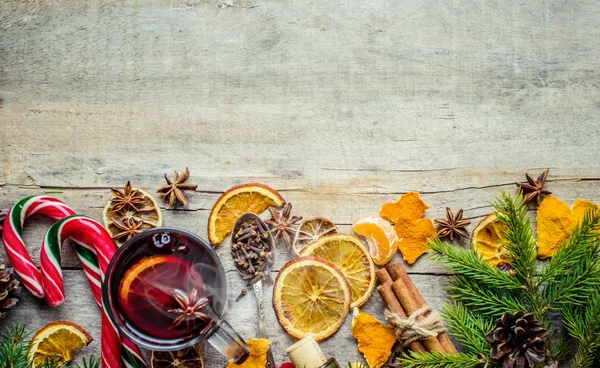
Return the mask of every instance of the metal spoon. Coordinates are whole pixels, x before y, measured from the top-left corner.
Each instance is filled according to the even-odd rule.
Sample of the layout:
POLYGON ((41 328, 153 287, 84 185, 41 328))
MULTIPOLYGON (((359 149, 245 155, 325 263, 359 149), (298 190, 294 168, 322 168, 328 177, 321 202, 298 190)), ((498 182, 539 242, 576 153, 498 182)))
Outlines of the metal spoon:
MULTIPOLYGON (((270 262, 265 262, 265 263, 261 270, 266 274, 266 279, 270 281, 270 271, 273 267, 275 254, 274 249, 274 241, 272 236, 268 229, 267 225, 254 213, 246 213, 239 217, 233 229, 231 241, 232 245, 236 243, 236 235, 245 223, 253 223, 257 225, 259 232, 267 233, 269 235, 266 239, 268 246, 268 251, 272 253, 272 258, 270 262)), ((263 339, 269 339, 267 331, 267 327, 265 319, 265 315, 263 291, 264 278, 262 277, 252 284, 257 301, 259 329, 259 337, 263 339)), ((266 368, 275 368, 274 358, 270 347, 268 352, 266 368)), ((239 266, 237 270, 243 271, 239 266)))

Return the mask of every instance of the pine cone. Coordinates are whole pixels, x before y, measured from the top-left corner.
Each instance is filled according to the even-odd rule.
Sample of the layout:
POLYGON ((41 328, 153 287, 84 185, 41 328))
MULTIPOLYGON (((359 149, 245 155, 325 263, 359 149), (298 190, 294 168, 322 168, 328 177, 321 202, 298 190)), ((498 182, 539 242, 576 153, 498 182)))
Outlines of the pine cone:
POLYGON ((525 314, 525 312, 520 311, 514 314, 505 313, 502 318, 496 321, 496 327, 485 336, 492 347, 490 355, 493 362, 500 365, 504 368, 531 368, 545 360, 545 344, 548 334, 540 321, 535 320, 533 314, 525 314))
POLYGON ((21 290, 19 281, 14 278, 12 269, 7 269, 5 264, 0 262, 0 320, 4 318, 7 312, 14 307, 15 307, 19 299, 16 297, 21 290))

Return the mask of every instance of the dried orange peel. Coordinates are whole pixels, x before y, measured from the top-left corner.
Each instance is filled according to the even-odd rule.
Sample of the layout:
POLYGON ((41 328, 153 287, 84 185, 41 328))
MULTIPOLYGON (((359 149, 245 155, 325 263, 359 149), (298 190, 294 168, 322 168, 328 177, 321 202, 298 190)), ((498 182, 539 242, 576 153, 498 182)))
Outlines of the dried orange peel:
POLYGON ((372 316, 355 308, 353 312, 352 331, 352 335, 356 338, 358 345, 358 349, 364 356, 370 367, 383 367, 391 355, 393 347, 396 341, 396 335, 393 328, 381 322, 372 316))
POLYGON ((426 211, 429 207, 421 198, 419 192, 410 192, 401 196, 398 201, 385 203, 380 210, 380 215, 395 224, 394 228, 400 241, 398 248, 403 255, 405 261, 409 264, 413 264, 422 255, 428 252, 427 242, 436 236, 436 230, 433 222, 429 219, 422 219, 426 211))
POLYGON ((230 361, 226 368, 261 368, 266 367, 267 361, 267 355, 270 345, 270 341, 265 339, 254 339, 248 340, 246 342, 249 348, 250 355, 243 363, 239 364, 230 361))
POLYGON ((537 217, 538 239, 538 258, 544 259, 554 256, 558 251, 564 242, 568 240, 575 226, 583 220, 586 212, 591 211, 595 212, 599 210, 599 206, 590 201, 578 199, 571 208, 564 202, 553 196, 547 196, 538 208, 537 217))
POLYGON ((424 216, 426 211, 429 207, 421 198, 419 192, 410 192, 401 196, 398 201, 385 203, 381 208, 380 212, 380 216, 385 218, 395 224, 401 219, 410 219, 414 221, 424 216))

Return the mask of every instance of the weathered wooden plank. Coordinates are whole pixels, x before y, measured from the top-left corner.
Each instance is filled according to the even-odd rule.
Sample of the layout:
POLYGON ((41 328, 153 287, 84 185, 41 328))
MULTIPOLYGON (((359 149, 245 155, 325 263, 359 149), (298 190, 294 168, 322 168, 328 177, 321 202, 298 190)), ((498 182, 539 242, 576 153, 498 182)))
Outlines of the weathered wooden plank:
MULTIPOLYGON (((0 332, 14 322, 25 323, 29 329, 35 330, 50 322, 64 320, 76 322, 90 332, 95 340, 78 355, 78 357, 89 354, 100 354, 100 314, 90 292, 83 271, 68 270, 64 273, 66 299, 63 305, 53 308, 37 302, 31 295, 23 292, 18 306, 12 310, 0 326, 0 332)), ((258 336, 258 327, 254 295, 250 292, 238 302, 234 301, 243 285, 236 272, 227 272, 229 304, 225 317, 246 340, 258 336)), ((325 341, 321 345, 326 355, 336 357, 341 362, 360 360, 355 341, 351 334, 351 316, 349 315, 340 330, 331 338, 325 341)), ((276 361, 280 363, 288 359, 284 350, 295 341, 287 335, 276 320, 272 304, 272 289, 268 288, 265 294, 268 329, 273 345, 273 350, 276 361)), ((440 308, 444 302, 444 289, 447 284, 446 276, 432 276, 414 275, 413 279, 428 302, 435 308, 440 308)), ((202 344, 206 367, 226 366, 226 362, 214 349, 206 344, 202 344)), ((383 304, 376 291, 363 309, 383 320, 383 304)))
MULTIPOLYGON (((283 196, 293 204, 295 213, 309 217, 318 215, 328 217, 338 224, 342 232, 352 233, 350 225, 354 219, 362 216, 377 215, 381 204, 391 200, 397 200, 398 194, 373 194, 349 195, 342 193, 324 193, 285 191, 283 196)), ((445 206, 456 209, 461 207, 465 209, 465 217, 471 218, 473 222, 467 229, 472 230, 479 220, 493 210, 489 203, 500 190, 516 191, 514 184, 496 187, 477 189, 468 189, 458 192, 423 194, 423 199, 432 207, 428 210, 427 217, 433 218, 445 216, 445 206)), ((195 232, 206 239, 207 235, 206 226, 210 209, 221 193, 191 192, 189 207, 185 210, 170 211, 163 208, 164 221, 165 225, 180 227, 195 232)), ((102 206, 110 197, 110 192, 105 189, 66 189, 53 195, 66 201, 77 212, 101 221, 102 206)), ((571 204, 579 197, 600 202, 600 181, 560 180, 549 182, 548 187, 555 195, 571 204)), ((47 219, 34 218, 25 228, 24 236, 32 254, 37 257, 44 234, 51 222, 47 219)), ((12 203, 25 196, 44 193, 44 190, 24 189, 10 186, 0 187, 0 208, 9 208, 12 203)), ((445 273, 445 269, 423 258, 409 268, 409 273, 445 273)), ((228 251, 228 240, 216 249, 227 270, 236 270, 228 251)), ((64 251, 63 266, 68 267, 76 267, 79 263, 70 247, 64 251)), ((290 259, 290 255, 282 249, 277 256, 274 269, 278 270, 290 259)), ((461 242, 466 245, 466 241, 461 242)))
POLYGON ((250 180, 267 181, 280 188, 333 192, 398 192, 414 189, 434 191, 509 183, 522 170, 552 166, 557 177, 587 176, 597 178, 600 168, 596 155, 598 136, 598 93, 596 20, 599 11, 595 1, 557 2, 471 2, 457 6, 452 2, 425 1, 325 2, 300 2, 292 4, 267 0, 255 2, 192 1, 183 3, 160 1, 88 2, 74 1, 26 3, 7 1, 0 4, 2 43, 0 85, 3 149, 0 182, 80 187, 117 185, 129 178, 150 187, 162 171, 191 165, 212 191, 250 180))

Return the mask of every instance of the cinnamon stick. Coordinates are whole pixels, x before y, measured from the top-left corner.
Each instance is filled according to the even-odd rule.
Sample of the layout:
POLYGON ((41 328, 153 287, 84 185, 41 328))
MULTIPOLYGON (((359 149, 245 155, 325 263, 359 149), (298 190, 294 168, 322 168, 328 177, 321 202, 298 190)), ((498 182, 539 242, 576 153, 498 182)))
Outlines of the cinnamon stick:
MULTIPOLYGON (((386 267, 387 273, 391 278, 393 280, 401 279, 416 303, 418 309, 426 305, 426 301, 409 276, 401 262, 397 262, 392 264, 391 264, 386 267)), ((458 352, 446 332, 442 332, 437 337, 444 350, 442 351, 449 353, 453 353, 458 352)))
MULTIPOLYGON (((398 299, 403 308, 407 315, 409 315, 413 313, 419 309, 416 302, 402 279, 398 279, 392 283, 392 290, 398 299)), ((423 339, 422 342, 428 352, 444 352, 445 350, 438 339, 434 337, 430 337, 432 338, 423 339)), ((421 316, 416 320, 421 320, 425 318, 421 316)))
MULTIPOLYGON (((407 318, 407 316, 403 309, 392 290, 391 285, 392 285, 391 281, 381 285, 376 288, 385 303, 391 311, 396 313, 402 318, 407 318)), ((416 341, 409 344, 409 346, 413 351, 418 352, 425 352, 426 350, 421 342, 416 341)))

